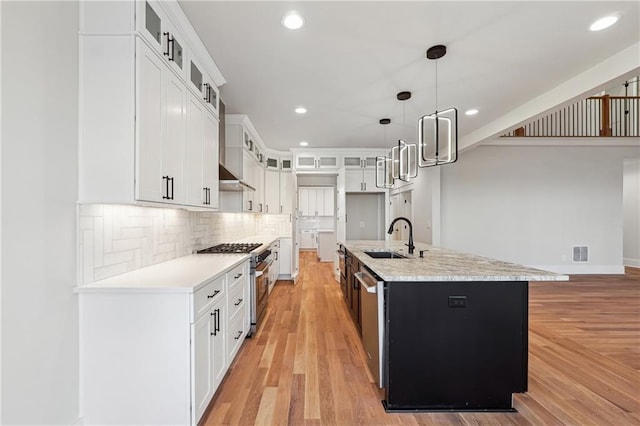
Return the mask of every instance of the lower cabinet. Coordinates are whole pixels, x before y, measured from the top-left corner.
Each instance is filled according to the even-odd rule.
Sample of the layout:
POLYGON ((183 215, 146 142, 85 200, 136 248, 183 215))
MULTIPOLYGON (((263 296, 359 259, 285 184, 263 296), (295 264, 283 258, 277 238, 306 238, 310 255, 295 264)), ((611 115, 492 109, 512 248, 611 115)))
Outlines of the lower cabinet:
POLYGON ((225 341, 224 337, 226 325, 224 297, 220 297, 210 310, 200 317, 193 325, 192 343, 193 369, 192 391, 193 399, 192 403, 196 413, 196 418, 200 418, 206 409, 214 393, 221 381, 226 371, 225 366, 225 341))
POLYGON ((290 279, 292 275, 292 238, 280 238, 279 263, 280 261, 279 270, 279 276, 282 279, 290 279))
POLYGON ((167 424, 196 425, 205 411, 249 331, 249 262, 246 261, 212 278, 194 293, 185 288, 105 289, 79 292, 81 381, 83 421, 85 425, 108 424, 127 424, 150 425, 167 424))
POLYGON ((346 283, 344 291, 345 301, 358 332, 361 333, 360 293, 360 284, 354 275, 360 271, 360 264, 356 257, 347 251, 345 258, 345 274, 346 283))

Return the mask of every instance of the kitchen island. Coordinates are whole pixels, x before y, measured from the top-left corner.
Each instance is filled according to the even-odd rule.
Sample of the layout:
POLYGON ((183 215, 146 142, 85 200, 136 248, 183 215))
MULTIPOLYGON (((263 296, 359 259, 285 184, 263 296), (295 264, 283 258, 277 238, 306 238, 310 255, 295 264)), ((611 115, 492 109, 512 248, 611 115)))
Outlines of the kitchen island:
MULTIPOLYGON (((352 278, 347 278, 361 301, 359 283, 365 284, 361 277, 370 276, 377 282, 380 384, 385 390, 384 408, 390 412, 423 411, 513 411, 512 394, 527 391, 528 357, 528 281, 567 281, 567 276, 474 255, 417 243, 412 255, 402 241, 349 241, 344 244, 352 278), (402 256, 388 259, 380 256, 402 256)), ((372 318, 361 317, 363 340, 371 335, 372 318)), ((364 341, 365 349, 371 344, 364 341)))

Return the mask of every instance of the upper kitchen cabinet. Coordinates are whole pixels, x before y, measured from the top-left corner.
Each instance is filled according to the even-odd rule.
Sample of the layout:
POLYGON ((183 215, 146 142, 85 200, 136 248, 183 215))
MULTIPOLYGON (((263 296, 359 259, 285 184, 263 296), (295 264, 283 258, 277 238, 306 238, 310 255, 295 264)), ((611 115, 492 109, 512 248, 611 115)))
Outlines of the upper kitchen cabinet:
POLYGON ((240 185, 239 189, 243 189, 242 193, 227 191, 221 192, 222 211, 239 212, 239 211, 261 213, 265 213, 265 175, 264 164, 265 158, 262 152, 262 143, 248 117, 241 114, 225 114, 225 155, 224 166, 245 185, 240 185))
POLYGON ((329 152, 325 153, 321 152, 305 151, 297 151, 295 154, 295 167, 297 171, 307 171, 332 169, 336 170, 340 167, 339 163, 340 159, 338 155, 329 152))
POLYGON ((187 119, 186 134, 185 163, 191 165, 185 172, 185 180, 186 204, 193 206, 209 206, 215 209, 219 207, 218 198, 218 131, 219 124, 217 120, 205 107, 197 96, 189 92, 187 98, 187 119))
POLYGON ((264 170, 264 198, 265 208, 263 212, 273 214, 291 214, 294 194, 293 191, 293 175, 291 171, 291 157, 274 152, 265 153, 264 170))
POLYGON ((357 168, 355 169, 364 168, 368 168, 375 169, 376 163, 376 155, 358 154, 345 154, 343 157, 342 166, 346 168, 357 168))
POLYGON ((335 216, 334 187, 300 187, 298 190, 298 209, 300 216, 335 216))
POLYGON ((212 79, 207 74, 203 72, 203 69, 195 58, 191 58, 189 61, 188 72, 189 76, 188 81, 188 87, 200 97, 204 102, 208 109, 212 112, 215 117, 219 117, 219 91, 212 79))
POLYGON ((226 82, 176 2, 120 1, 116 2, 81 2, 79 39, 80 153, 79 201, 83 203, 166 204, 217 209, 218 137, 218 122, 214 111, 202 94, 190 87, 188 65, 193 61, 200 63, 203 75, 214 76, 210 84, 216 88, 216 111, 217 107, 217 87, 226 82))

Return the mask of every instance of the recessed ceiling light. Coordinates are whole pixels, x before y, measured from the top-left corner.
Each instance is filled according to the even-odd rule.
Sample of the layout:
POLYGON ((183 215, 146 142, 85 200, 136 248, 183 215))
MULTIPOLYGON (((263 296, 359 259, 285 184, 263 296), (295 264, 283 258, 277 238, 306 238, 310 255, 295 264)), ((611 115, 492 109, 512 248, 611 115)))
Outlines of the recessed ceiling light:
POLYGON ((305 114, 307 111, 308 110, 304 107, 300 106, 295 109, 295 112, 298 114, 305 114))
POLYGON ((308 142, 306 141, 302 141, 298 144, 301 146, 308 146, 308 142))
POLYGON ((465 115, 471 116, 477 114, 479 111, 476 109, 470 109, 465 112, 465 115))
POLYGON ((599 31, 607 28, 613 25, 619 20, 619 16, 617 15, 610 15, 605 17, 604 17, 597 20, 593 23, 592 24, 589 29, 592 31, 599 31))
POLYGON ((286 14, 282 19, 282 25, 289 29, 295 30, 301 28, 304 24, 304 20, 296 11, 291 11, 286 14))

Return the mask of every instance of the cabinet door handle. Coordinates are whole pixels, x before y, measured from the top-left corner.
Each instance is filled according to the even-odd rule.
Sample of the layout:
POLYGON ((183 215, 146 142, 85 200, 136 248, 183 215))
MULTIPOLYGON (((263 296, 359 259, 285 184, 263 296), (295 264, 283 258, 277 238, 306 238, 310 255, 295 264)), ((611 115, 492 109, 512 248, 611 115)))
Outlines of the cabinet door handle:
POLYGON ((162 34, 166 36, 167 44, 167 51, 163 53, 165 57, 166 55, 169 61, 174 61, 175 59, 175 44, 174 42, 175 38, 171 37, 169 32, 165 32, 162 34))
POLYGON ((207 188, 207 205, 210 205, 211 203, 211 196, 210 198, 211 189, 209 188, 207 188))
POLYGON ((203 204, 206 205, 207 203, 207 188, 205 187, 203 187, 203 191, 204 199, 203 204))
POLYGON ((219 291, 221 290, 215 290, 213 294, 212 295, 208 295, 207 298, 210 299, 214 297, 221 292, 219 291))
POLYGON ((211 314, 214 318, 214 329, 212 333, 209 333, 213 336, 215 336, 218 334, 216 333, 220 331, 220 311, 219 309, 215 309, 211 314))
POLYGON ((234 336, 234 340, 238 340, 241 336, 242 335, 242 331, 241 329, 238 333, 238 334, 235 338, 234 336))
POLYGON ((173 200, 174 198, 174 179, 173 177, 169 178, 169 179, 171 183, 171 194, 169 199, 173 200))
POLYGON ((169 32, 164 32, 163 34, 166 38, 166 51, 162 54, 165 56, 169 57, 169 52, 170 36, 169 32))
POLYGON ((162 178, 165 184, 165 191, 162 198, 165 199, 171 199, 169 189, 169 180, 170 180, 169 176, 163 176, 162 178))
POLYGON ((234 306, 238 306, 242 303, 243 299, 241 297, 235 304, 234 302, 234 306))
POLYGON ((259 212, 262 212, 263 210, 263 204, 261 203, 259 203, 259 212))
POLYGON ((267 203, 265 206, 266 210, 266 213, 270 212, 269 211, 269 206, 267 203))
POLYGON ((205 95, 203 99, 205 102, 210 103, 209 94, 209 85, 208 83, 204 83, 203 88, 204 86, 205 95))
POLYGON ((275 260, 277 261, 278 260, 278 256, 279 252, 275 252, 275 260))
POLYGON ((284 206, 280 205, 280 213, 283 213, 283 207, 284 206))
POLYGON ((366 182, 363 183, 364 191, 366 191, 366 182))
POLYGON ((239 275, 234 276, 234 279, 236 279, 242 276, 244 274, 242 273, 237 274, 239 275))
POLYGON ((252 211, 252 200, 247 201, 249 202, 249 211, 252 211))

